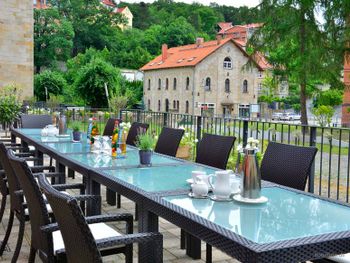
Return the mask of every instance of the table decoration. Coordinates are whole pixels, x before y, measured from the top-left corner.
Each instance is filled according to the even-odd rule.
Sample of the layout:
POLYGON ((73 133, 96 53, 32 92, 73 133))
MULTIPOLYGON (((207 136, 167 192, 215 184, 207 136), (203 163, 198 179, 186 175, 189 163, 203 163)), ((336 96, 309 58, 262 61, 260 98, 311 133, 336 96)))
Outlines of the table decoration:
POLYGON ((72 132, 73 142, 80 142, 81 138, 80 123, 76 121, 74 121, 71 126, 72 126, 72 130, 73 130, 72 132))
POLYGON ((151 165, 151 158, 152 156, 155 143, 155 139, 151 134, 147 133, 142 133, 144 134, 139 134, 137 137, 136 145, 139 149, 139 153, 140 163, 142 165, 151 165))
POLYGON ((59 118, 58 124, 59 130, 59 135, 66 135, 67 133, 67 122, 66 117, 63 112, 61 112, 59 118))
POLYGON ((111 153, 112 157, 117 157, 118 146, 119 132, 120 132, 119 127, 119 121, 117 120, 116 119, 113 132, 112 137, 111 149, 111 153))
POLYGON ((126 151, 127 149, 126 145, 126 141, 128 134, 129 131, 131 127, 131 123, 129 122, 122 122, 120 125, 121 131, 120 146, 121 150, 121 154, 124 156, 126 155, 126 151))

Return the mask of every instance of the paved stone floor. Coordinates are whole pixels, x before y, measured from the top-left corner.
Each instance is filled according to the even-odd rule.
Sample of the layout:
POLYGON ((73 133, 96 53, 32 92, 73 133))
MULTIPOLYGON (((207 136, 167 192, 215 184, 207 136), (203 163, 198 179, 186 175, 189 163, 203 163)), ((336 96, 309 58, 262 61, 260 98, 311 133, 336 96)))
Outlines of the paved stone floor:
MULTIPOLYGON (((185 255, 185 251, 179 248, 180 240, 180 229, 174 225, 163 219, 160 219, 160 232, 163 234, 164 244, 163 254, 164 262, 171 263, 198 262, 205 262, 205 244, 202 243, 202 260, 193 260, 185 255)), ((122 209, 117 209, 116 207, 110 206, 103 199, 102 209, 104 214, 107 214, 123 212, 128 212, 134 214, 134 203, 122 196, 122 209)), ((15 247, 18 229, 18 223, 15 219, 15 224, 12 230, 11 238, 10 239, 7 250, 0 259, 0 262, 5 262, 3 263, 11 262, 11 258, 15 247)), ((29 254, 30 240, 30 224, 26 223, 25 235, 21 251, 20 256, 17 262, 27 262, 29 254)), ((231 258, 225 254, 213 248, 213 262, 218 263, 228 263, 239 262, 231 258)), ((3 239, 8 219, 8 211, 6 211, 3 219, 0 225, 0 240, 3 239)), ((104 262, 112 263, 113 262, 124 262, 122 256, 117 255, 117 256, 104 257, 104 262)), ((134 245, 134 262, 138 262, 137 257, 137 245, 134 245)), ((122 232, 124 227, 120 224, 111 225, 122 232)), ((80 182, 82 177, 78 175, 75 180, 69 179, 68 182, 80 182)), ((105 189, 103 186, 102 193, 103 198, 105 198, 105 189)), ((137 222, 135 222, 135 232, 137 232, 137 222)), ((40 262, 37 256, 36 262, 40 262)), ((9 208, 9 201, 7 205, 9 208)))

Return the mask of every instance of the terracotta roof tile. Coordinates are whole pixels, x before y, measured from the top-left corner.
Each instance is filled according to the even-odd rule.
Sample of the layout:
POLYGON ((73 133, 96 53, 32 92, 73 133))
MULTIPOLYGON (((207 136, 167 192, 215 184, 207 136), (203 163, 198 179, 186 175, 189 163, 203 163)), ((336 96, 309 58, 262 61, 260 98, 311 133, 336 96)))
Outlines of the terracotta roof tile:
MULTIPOLYGON (((170 68, 187 67, 191 67, 195 66, 215 51, 230 41, 234 43, 245 56, 248 56, 240 44, 236 43, 236 41, 230 38, 226 38, 221 40, 219 45, 217 40, 205 42, 198 46, 194 44, 183 46, 176 47, 168 49, 168 55, 166 60, 162 62, 162 55, 160 55, 154 59, 149 62, 140 69, 144 71, 170 68)), ((260 65, 256 63, 257 67, 261 70, 260 65)))
POLYGON ((122 13, 125 9, 127 7, 120 7, 122 8, 117 8, 116 11, 116 13, 122 13))
POLYGON ((115 3, 113 1, 109 0, 102 0, 101 2, 105 5, 112 7, 116 7, 115 3))

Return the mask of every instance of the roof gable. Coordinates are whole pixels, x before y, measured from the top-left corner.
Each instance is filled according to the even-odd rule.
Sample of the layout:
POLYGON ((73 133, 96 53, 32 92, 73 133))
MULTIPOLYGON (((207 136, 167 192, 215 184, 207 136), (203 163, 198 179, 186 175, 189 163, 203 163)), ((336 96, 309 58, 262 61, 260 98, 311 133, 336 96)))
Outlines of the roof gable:
MULTIPOLYGON (((160 55, 142 67, 140 70, 144 71, 153 70, 172 68, 187 67, 194 67, 210 55, 227 43, 232 42, 242 53, 246 57, 250 58, 241 45, 237 43, 234 39, 228 38, 219 41, 217 40, 205 42, 200 45, 194 44, 183 46, 176 47, 168 49, 167 57, 163 62, 162 55, 160 55)), ((263 70, 257 62, 253 61, 259 70, 263 70)))

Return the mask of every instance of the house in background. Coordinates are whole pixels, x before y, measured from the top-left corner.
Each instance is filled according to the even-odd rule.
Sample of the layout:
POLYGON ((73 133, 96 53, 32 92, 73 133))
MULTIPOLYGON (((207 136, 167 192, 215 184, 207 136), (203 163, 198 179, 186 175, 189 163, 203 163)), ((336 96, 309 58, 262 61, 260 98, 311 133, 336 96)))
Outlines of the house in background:
POLYGON ((119 2, 118 1, 106 0, 100 0, 101 3, 106 7, 112 9, 112 12, 121 14, 127 21, 126 24, 119 24, 118 26, 123 30, 130 28, 132 28, 133 24, 133 16, 130 10, 127 6, 125 7, 118 7, 119 2))
POLYGON ((168 49, 166 43, 162 47, 162 54, 143 66, 141 69, 144 73, 144 102, 147 109, 154 111, 176 112, 188 114, 201 115, 205 112, 218 115, 241 117, 249 117, 251 106, 257 104, 258 94, 258 84, 261 79, 264 70, 261 64, 257 61, 252 61, 254 66, 246 70, 241 70, 250 58, 241 45, 231 38, 222 39, 218 36, 217 40, 204 42, 202 38, 198 38, 194 44, 176 47, 168 49))
MULTIPOLYGON (((216 34, 224 39, 227 38, 233 38, 245 51, 247 42, 257 29, 262 26, 262 23, 255 23, 243 25, 232 25, 232 23, 226 22, 218 22, 219 32, 216 34)), ((258 85, 258 91, 259 95, 263 95, 265 91, 264 90, 262 85, 262 81, 266 75, 272 68, 263 54, 258 53, 255 58, 259 63, 264 70, 263 74, 258 85)), ((278 88, 275 92, 275 96, 282 98, 288 96, 289 92, 289 87, 287 81, 281 81, 278 88)))

